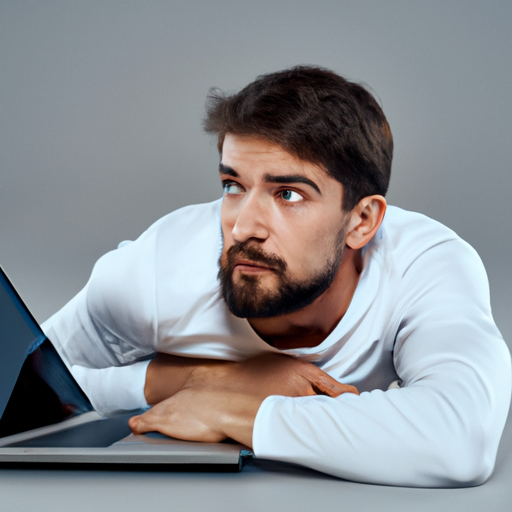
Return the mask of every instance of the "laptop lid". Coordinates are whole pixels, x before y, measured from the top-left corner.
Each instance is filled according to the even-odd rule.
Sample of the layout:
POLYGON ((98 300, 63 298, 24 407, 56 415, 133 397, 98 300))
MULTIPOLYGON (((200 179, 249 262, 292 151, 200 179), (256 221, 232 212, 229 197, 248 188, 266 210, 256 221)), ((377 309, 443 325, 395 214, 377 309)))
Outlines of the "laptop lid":
POLYGON ((3 415, 30 346, 44 342, 45 337, 34 318, 30 314, 16 291, 11 284, 2 268, 0 266, 0 349, 2 353, 0 360, 0 417, 3 415))
POLYGON ((88 399, 67 369, 54 348, 44 334, 8 278, 0 266, 0 438, 63 421, 68 418, 93 410, 88 399))

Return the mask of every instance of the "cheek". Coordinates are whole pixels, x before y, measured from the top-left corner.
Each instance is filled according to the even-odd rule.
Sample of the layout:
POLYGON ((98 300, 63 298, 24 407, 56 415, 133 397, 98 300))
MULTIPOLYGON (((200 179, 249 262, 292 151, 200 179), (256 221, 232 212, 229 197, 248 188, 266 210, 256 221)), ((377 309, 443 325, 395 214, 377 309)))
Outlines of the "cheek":
POLYGON ((315 227, 303 225, 297 234, 285 233, 281 239, 279 250, 287 262, 291 272, 299 274, 308 274, 312 271, 317 271, 323 269, 327 260, 332 259, 338 240, 339 226, 331 226, 327 227, 319 223, 315 227))

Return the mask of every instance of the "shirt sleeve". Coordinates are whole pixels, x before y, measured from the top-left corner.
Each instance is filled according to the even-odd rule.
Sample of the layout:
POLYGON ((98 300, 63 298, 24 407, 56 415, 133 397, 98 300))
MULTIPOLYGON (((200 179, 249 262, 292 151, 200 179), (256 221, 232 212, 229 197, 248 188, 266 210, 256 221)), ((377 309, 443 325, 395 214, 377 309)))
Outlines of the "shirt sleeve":
POLYGON ((89 368, 77 365, 71 366, 70 370, 73 376, 83 390, 87 390, 92 405, 95 410, 106 416, 110 416, 127 411, 145 409, 149 407, 145 398, 144 389, 147 367, 150 360, 134 363, 123 367, 89 368))
POLYGON ((96 264, 87 285, 68 303, 42 325, 43 330, 97 411, 104 415, 148 407, 143 393, 148 360, 153 356, 158 323, 155 303, 154 248, 158 230, 151 228, 138 239, 104 255, 96 264))
POLYGON ((402 315, 394 346, 394 367, 403 384, 400 389, 374 390, 360 395, 344 394, 337 398, 322 396, 296 398, 272 396, 263 401, 256 418, 252 435, 255 456, 298 463, 329 474, 356 481, 389 485, 435 487, 476 486, 488 479, 492 472, 510 401, 511 383, 510 354, 491 317, 487 278, 480 260, 474 251, 461 240, 441 244, 428 250, 407 269, 398 292, 400 299, 396 306, 402 315))

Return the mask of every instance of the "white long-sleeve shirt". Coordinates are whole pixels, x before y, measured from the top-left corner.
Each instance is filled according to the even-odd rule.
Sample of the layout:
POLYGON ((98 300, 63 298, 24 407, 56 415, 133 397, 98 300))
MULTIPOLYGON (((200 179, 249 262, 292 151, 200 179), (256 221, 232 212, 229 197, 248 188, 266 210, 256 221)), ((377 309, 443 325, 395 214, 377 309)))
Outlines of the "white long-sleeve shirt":
POLYGON ((337 398, 322 396, 293 398, 272 395, 263 402, 255 418, 252 446, 256 456, 298 463, 343 478, 372 483, 413 486, 459 486, 480 484, 491 475, 509 406, 511 390, 510 354, 491 316, 487 276, 477 253, 448 228, 422 215, 389 207, 380 230, 363 251, 364 268, 349 308, 332 333, 317 347, 278 351, 259 338, 245 319, 234 318, 219 295, 217 275, 222 243, 220 227, 220 201, 183 208, 160 219, 135 241, 105 255, 98 261, 85 288, 42 326, 97 410, 105 414, 147 406, 143 391, 148 360, 155 351, 190 357, 240 360, 265 351, 282 352, 310 361, 343 383, 356 385, 361 395, 344 394, 337 398), (388 389, 390 382, 400 379, 401 389, 388 389))

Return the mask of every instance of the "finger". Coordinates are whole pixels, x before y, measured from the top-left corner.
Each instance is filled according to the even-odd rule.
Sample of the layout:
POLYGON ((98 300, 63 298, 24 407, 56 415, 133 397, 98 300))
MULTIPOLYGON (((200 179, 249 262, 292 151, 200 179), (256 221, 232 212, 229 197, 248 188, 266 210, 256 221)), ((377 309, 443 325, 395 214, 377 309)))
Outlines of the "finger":
POLYGON ((318 377, 313 385, 314 390, 318 394, 323 394, 327 395, 331 397, 336 397, 344 393, 352 393, 358 395, 360 395, 356 387, 349 385, 343 384, 331 377, 327 374, 323 374, 318 377))
POLYGON ((140 416, 135 416, 129 419, 128 424, 133 434, 142 434, 148 431, 144 429, 144 421, 140 418, 143 418, 139 415, 140 416))
POLYGON ((135 416, 130 418, 128 422, 128 424, 133 434, 138 434, 143 433, 139 430, 140 426, 140 414, 139 416, 135 416))
POLYGON ((158 426, 153 414, 151 414, 151 410, 141 415, 135 416, 129 419, 128 424, 130 428, 134 434, 142 434, 147 432, 158 431, 158 426))

